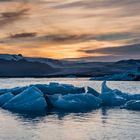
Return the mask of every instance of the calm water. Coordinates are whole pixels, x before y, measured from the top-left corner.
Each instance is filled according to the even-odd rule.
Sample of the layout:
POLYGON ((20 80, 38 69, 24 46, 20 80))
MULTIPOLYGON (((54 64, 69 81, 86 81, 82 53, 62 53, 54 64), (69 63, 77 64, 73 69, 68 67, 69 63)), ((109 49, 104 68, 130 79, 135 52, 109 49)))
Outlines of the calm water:
MULTIPOLYGON (((0 109, 0 140, 140 140, 140 111, 130 111, 122 109, 116 108, 99 108, 101 109, 94 110, 90 112, 82 113, 69 113, 57 111, 52 110, 51 112, 47 112, 43 114, 36 115, 32 115, 14 113, 0 109)), ((56 82, 73 84, 77 86, 90 86, 95 88, 96 90, 100 91, 101 85, 101 81, 88 81, 88 79, 74 79, 70 78, 68 79, 64 78, 54 79, 41 78, 43 79, 36 78, 38 79, 31 78, 29 79, 23 78, 19 79, 0 79, 0 88, 8 88, 18 86, 22 86, 31 84, 42 83, 56 82)), ((108 82, 108 86, 112 88, 117 88, 125 92, 134 93, 140 93, 140 82, 108 82)))

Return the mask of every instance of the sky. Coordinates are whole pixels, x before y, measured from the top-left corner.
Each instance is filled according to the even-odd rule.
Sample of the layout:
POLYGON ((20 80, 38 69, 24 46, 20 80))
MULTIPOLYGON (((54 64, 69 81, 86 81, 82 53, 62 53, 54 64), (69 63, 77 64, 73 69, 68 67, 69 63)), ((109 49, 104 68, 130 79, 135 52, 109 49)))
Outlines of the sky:
POLYGON ((140 59, 140 0, 0 0, 0 54, 21 54, 25 56, 40 57, 47 57, 57 59, 77 60, 94 61, 115 61, 125 59, 140 59))

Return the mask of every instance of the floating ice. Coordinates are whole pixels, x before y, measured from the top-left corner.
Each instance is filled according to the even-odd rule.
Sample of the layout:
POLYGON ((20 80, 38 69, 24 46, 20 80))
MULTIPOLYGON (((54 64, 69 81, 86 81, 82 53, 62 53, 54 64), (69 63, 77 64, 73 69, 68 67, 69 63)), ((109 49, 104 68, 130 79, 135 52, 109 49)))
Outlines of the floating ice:
POLYGON ((124 108, 134 110, 140 110, 140 100, 131 100, 127 102, 124 106, 124 108))
POLYGON ((47 85, 48 84, 38 84, 22 87, 17 87, 9 89, 1 89, 0 92, 0 106, 1 106, 6 109, 17 111, 32 111, 39 112, 52 107, 68 111, 85 111, 91 109, 97 108, 101 106, 124 106, 124 108, 129 109, 139 110, 140 98, 140 94, 131 94, 125 93, 119 90, 110 88, 106 85, 106 81, 105 80, 102 84, 102 89, 100 94, 94 89, 90 87, 87 87, 87 91, 83 86, 82 88, 67 84, 51 83, 47 85))
POLYGON ((9 92, 7 93, 6 93, 2 95, 0 95, 0 106, 1 106, 5 103, 7 102, 15 96, 10 92, 9 92))
POLYGON ((44 83, 44 85, 40 84, 34 85, 39 89, 45 94, 52 95, 56 94, 60 94, 64 95, 70 93, 71 94, 80 93, 84 93, 85 92, 85 88, 84 87, 80 88, 82 87, 76 87, 72 85, 68 84, 64 84, 54 83, 50 83, 49 85, 45 85, 44 83))
MULTIPOLYGON (((37 87, 42 93, 50 95, 57 94, 64 94, 62 95, 70 93, 71 94, 79 93, 83 93, 85 92, 85 88, 83 87, 76 87, 72 85, 68 84, 67 84, 51 83, 50 84, 46 85, 48 84, 41 84, 29 85, 32 86, 37 87)), ((16 95, 22 92, 30 86, 26 86, 24 87, 17 87, 9 89, 0 89, 0 95, 5 94, 3 93, 11 92, 15 95, 16 95)))
POLYGON ((44 110, 47 106, 47 104, 43 96, 43 94, 40 90, 33 86, 31 87, 30 87, 25 90, 19 94, 14 97, 9 101, 3 105, 3 108, 11 110, 27 111, 39 111, 44 110))
POLYGON ((28 87, 26 86, 24 87, 17 87, 9 89, 0 89, 0 95, 4 94, 5 93, 10 92, 15 95, 16 95, 20 93, 26 89, 28 87))
POLYGON ((125 93, 117 89, 111 89, 108 87, 107 86, 105 80, 102 85, 102 93, 107 93, 107 92, 113 95, 118 96, 125 99, 126 101, 135 100, 140 100, 140 94, 135 94, 125 93))
POLYGON ((121 96, 120 96, 115 93, 120 91, 116 90, 113 90, 108 87, 107 88, 106 82, 105 80, 102 84, 102 88, 101 95, 99 96, 102 100, 102 104, 108 106, 119 106, 125 103, 126 103, 127 100, 121 96))
POLYGON ((90 87, 87 87, 87 93, 90 93, 97 97, 100 95, 96 90, 90 87))
POLYGON ((117 74, 107 75, 99 77, 91 77, 90 80, 101 80, 116 81, 139 81, 140 79, 140 73, 135 71, 131 71, 129 72, 117 74))
POLYGON ((79 94, 73 94, 61 95, 57 95, 59 94, 51 96, 50 99, 54 107, 65 110, 70 111, 82 111, 90 109, 97 108, 100 106, 101 102, 101 100, 93 95, 88 93, 83 93, 79 94))

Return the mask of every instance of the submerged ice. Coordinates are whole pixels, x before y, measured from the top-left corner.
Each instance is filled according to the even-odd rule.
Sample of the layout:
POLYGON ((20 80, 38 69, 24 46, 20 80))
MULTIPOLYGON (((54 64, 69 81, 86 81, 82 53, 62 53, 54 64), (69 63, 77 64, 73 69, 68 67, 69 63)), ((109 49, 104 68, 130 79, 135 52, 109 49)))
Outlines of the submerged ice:
POLYGON ((1 107, 8 110, 21 111, 33 111, 37 112, 52 108, 61 109, 61 110, 70 111, 86 111, 86 110, 98 108, 104 106, 118 106, 122 108, 136 110, 140 110, 140 94, 133 94, 125 93, 117 89, 112 89, 107 86, 106 81, 103 81, 101 89, 101 93, 98 92, 94 89, 90 87, 76 87, 72 85, 66 84, 53 83, 47 84, 41 84, 31 85, 23 87, 17 87, 9 89, 0 89, 0 107, 1 107))

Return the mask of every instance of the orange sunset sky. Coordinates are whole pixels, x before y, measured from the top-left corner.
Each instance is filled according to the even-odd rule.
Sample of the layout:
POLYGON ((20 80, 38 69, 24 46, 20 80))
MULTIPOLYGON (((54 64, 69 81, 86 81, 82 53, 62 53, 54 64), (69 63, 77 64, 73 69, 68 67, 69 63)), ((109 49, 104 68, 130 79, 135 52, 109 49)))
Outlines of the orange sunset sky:
POLYGON ((101 61, 112 61, 124 59, 140 59, 140 0, 0 0, 0 54, 4 53, 13 54, 22 54, 26 56, 44 57, 48 57, 58 59, 79 59, 101 61))

